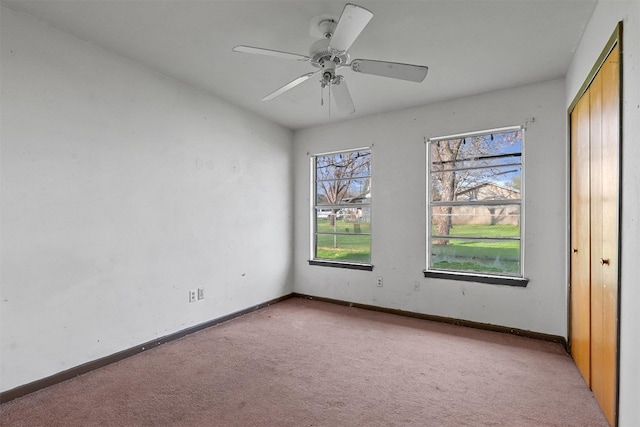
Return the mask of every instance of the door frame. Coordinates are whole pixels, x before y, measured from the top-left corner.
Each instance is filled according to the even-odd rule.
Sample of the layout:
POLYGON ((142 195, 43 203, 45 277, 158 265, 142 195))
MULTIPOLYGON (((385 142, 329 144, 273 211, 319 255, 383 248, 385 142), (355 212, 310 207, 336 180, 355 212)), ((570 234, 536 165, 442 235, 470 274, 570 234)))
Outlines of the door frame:
POLYGON ((614 426, 618 425, 619 402, 620 364, 620 345, 621 275, 621 260, 622 208, 622 172, 623 114, 623 46, 622 42, 623 22, 620 20, 582 85, 574 97, 567 111, 567 134, 568 156, 567 187, 569 191, 567 201, 568 210, 567 223, 566 250, 565 254, 568 267, 567 272, 567 350, 571 352, 572 339, 571 334, 571 321, 572 317, 571 296, 571 212, 571 173, 572 169, 571 116, 579 101, 588 89, 615 46, 619 46, 619 61, 618 76, 619 80, 618 131, 618 142, 619 146, 618 155, 618 189, 617 242, 618 246, 617 257, 617 291, 616 314, 616 369, 615 376, 616 384, 614 392, 615 403, 614 408, 614 426))

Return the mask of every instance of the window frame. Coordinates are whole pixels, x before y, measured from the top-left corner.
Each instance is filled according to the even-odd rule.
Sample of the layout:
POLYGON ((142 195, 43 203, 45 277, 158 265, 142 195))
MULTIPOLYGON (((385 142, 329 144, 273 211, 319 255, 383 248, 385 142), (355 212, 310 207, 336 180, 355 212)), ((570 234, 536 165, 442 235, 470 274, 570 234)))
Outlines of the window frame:
MULTIPOLYGON (((424 277, 476 282, 492 284, 526 287, 529 280, 524 277, 525 263, 525 188, 525 133, 526 127, 520 125, 454 134, 429 138, 425 138, 426 158, 426 267, 423 272, 424 277), (519 206, 520 231, 519 229, 520 269, 519 274, 515 275, 484 273, 480 272, 432 268, 432 244, 433 234, 432 211, 434 207, 431 193, 432 179, 432 144, 441 141, 482 136, 492 134, 514 132, 521 131, 520 170, 520 197, 519 202, 510 204, 519 206)), ((481 206, 483 201, 468 201, 465 205, 474 206, 481 206)), ((477 170, 482 168, 469 168, 477 170)))
MULTIPOLYGON (((309 154, 310 175, 309 208, 310 220, 309 259, 308 261, 309 265, 371 271, 373 270, 373 265, 371 262, 372 252, 372 203, 371 196, 368 203, 362 205, 368 207, 369 213, 370 232, 362 235, 369 235, 369 262, 345 261, 338 261, 319 258, 316 257, 317 247, 317 209, 326 209, 328 205, 321 205, 317 203, 317 158, 325 156, 365 151, 368 152, 371 157, 370 171, 368 176, 369 182, 369 186, 371 189, 373 154, 372 145, 370 146, 331 151, 313 154, 309 154)), ((334 207, 339 209, 346 208, 352 208, 355 204, 336 203, 334 207)), ((345 233, 336 233, 337 236, 345 233)))

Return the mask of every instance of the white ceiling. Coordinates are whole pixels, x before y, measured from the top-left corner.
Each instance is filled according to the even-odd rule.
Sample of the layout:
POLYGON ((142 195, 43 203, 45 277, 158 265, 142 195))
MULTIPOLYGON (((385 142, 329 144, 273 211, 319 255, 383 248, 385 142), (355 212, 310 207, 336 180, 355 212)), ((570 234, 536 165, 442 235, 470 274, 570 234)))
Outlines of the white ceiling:
MULTIPOLYGON (((152 0, 1 0, 3 5, 46 21, 52 26, 203 90, 290 128, 297 129, 345 119, 334 107, 320 106, 320 84, 313 78, 272 101, 262 102, 261 98, 295 78, 315 69, 308 63, 232 52, 232 46, 243 44, 307 55, 314 38, 310 33, 311 18, 327 14, 338 18, 346 2, 313 0, 284 1, 152 0)), ((376 1, 354 0, 356 4, 372 10, 374 17, 350 49, 351 57, 429 65, 429 74, 424 82, 416 83, 343 71, 357 110, 349 118, 406 108, 564 76, 597 0, 474 0, 376 1)))

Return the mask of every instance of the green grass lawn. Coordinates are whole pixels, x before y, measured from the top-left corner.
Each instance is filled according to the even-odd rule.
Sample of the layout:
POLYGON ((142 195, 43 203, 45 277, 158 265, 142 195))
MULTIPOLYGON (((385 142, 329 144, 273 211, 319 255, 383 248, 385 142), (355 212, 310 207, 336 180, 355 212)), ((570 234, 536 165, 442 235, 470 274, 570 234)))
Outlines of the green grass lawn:
POLYGON ((317 234, 317 243, 316 258, 321 259, 339 261, 347 261, 367 263, 370 262, 370 238, 371 224, 367 222, 350 222, 342 220, 336 220, 333 227, 328 219, 321 219, 317 221, 317 231, 320 233, 326 232, 347 233, 338 235, 322 234, 317 234))
MULTIPOLYGON (((432 245, 432 268, 470 272, 506 274, 516 275, 520 273, 520 241, 482 241, 465 239, 465 237, 518 237, 520 233, 519 226, 502 224, 492 225, 455 225, 451 230, 447 245, 432 245)), ((328 219, 319 219, 317 223, 317 233, 345 233, 340 235, 324 234, 317 234, 316 259, 359 262, 370 263, 370 240, 371 224, 366 222, 350 222, 342 220, 336 220, 334 228, 328 219)))
POLYGON ((465 239, 465 237, 519 237, 520 231, 518 226, 502 224, 492 225, 481 225, 470 224, 466 225, 456 225, 451 229, 448 244, 432 244, 431 248, 432 254, 432 267, 439 269, 456 270, 468 272, 497 273, 516 275, 520 273, 520 242, 516 240, 512 241, 482 241, 465 239))
MULTIPOLYGON (((450 230, 450 236, 454 236, 459 237, 463 236, 484 237, 518 237, 520 233, 520 229, 519 226, 507 224, 497 224, 493 225, 477 224, 467 224, 463 225, 454 225, 450 230)), ((432 232, 435 234, 435 227, 432 232)))

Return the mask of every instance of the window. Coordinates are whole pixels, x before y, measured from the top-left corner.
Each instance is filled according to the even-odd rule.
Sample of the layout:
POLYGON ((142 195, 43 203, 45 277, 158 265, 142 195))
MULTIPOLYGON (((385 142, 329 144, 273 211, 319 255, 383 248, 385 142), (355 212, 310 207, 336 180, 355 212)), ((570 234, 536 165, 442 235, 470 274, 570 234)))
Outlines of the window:
POLYGON ((311 264, 366 269, 371 270, 371 150, 367 148, 354 150, 321 154, 311 157, 312 197, 311 264))
POLYGON ((526 280, 522 278, 522 209, 522 181, 524 136, 522 127, 512 127, 480 132, 429 139, 427 152, 429 169, 427 180, 429 206, 427 214, 428 222, 427 269, 424 276, 446 277, 494 283, 526 285, 526 280))

